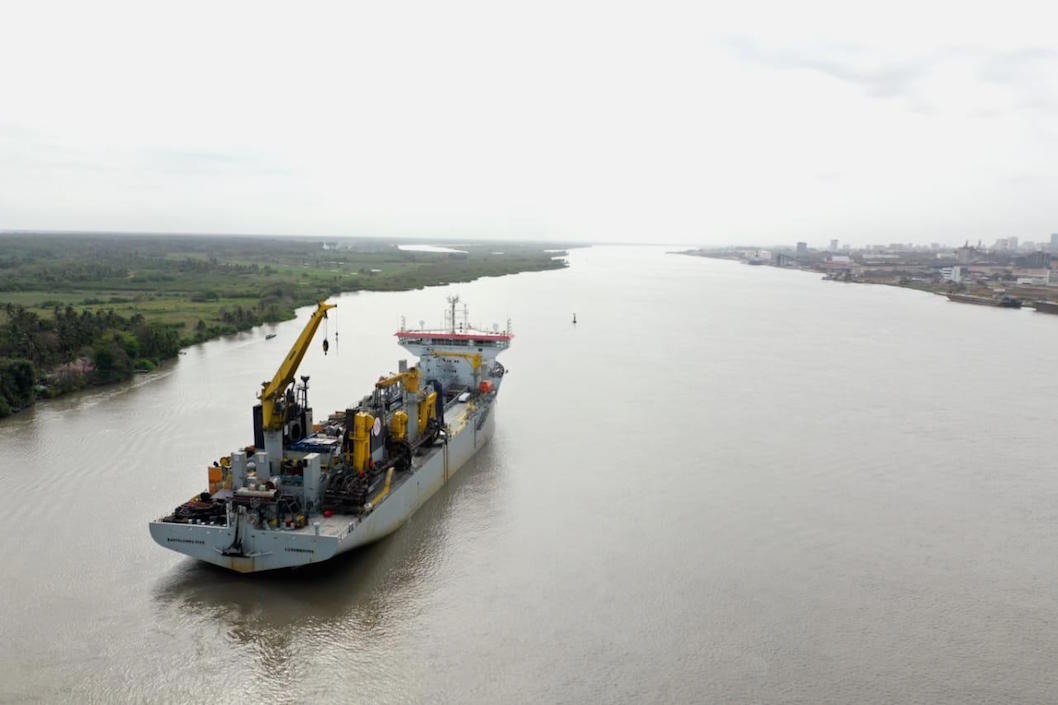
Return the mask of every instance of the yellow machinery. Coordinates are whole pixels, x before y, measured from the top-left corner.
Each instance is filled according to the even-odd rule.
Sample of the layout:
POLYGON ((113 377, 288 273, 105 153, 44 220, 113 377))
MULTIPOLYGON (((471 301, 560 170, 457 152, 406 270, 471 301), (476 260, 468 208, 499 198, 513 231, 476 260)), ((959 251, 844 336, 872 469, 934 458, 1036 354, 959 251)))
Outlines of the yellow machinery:
MULTIPOLYGON (((376 384, 376 389, 386 388, 401 383, 409 394, 415 395, 419 393, 421 381, 421 371, 417 366, 406 371, 397 373, 380 379, 376 384)), ((437 393, 434 389, 424 396, 418 404, 418 411, 417 428, 419 438, 424 433, 429 422, 437 418, 436 406, 437 400, 437 393)), ((407 434, 408 414, 402 410, 396 411, 390 421, 390 430, 392 435, 399 440, 406 440, 407 434)), ((470 358, 475 370, 480 366, 481 354, 445 353, 435 353, 436 356, 448 355, 470 358)))
POLYGON ((294 381, 296 372, 315 333, 328 310, 336 308, 336 304, 330 304, 320 301, 305 327, 271 381, 263 383, 260 397, 262 408, 262 426, 264 430, 273 432, 281 430, 285 421, 285 414, 279 411, 280 402, 284 399, 288 389, 294 381))
POLYGON ((384 485, 381 490, 364 508, 369 511, 380 503, 390 492, 394 475, 394 468, 389 468, 385 477, 384 485))
POLYGON ((481 368, 482 357, 480 353, 470 353, 450 352, 448 351, 442 352, 431 350, 430 354, 436 357, 457 357, 467 359, 475 372, 481 368))
POLYGON ((390 423, 390 432, 392 437, 397 440, 406 440, 407 436, 408 414, 403 410, 397 410, 392 416, 390 423))
POLYGON ((369 413, 361 411, 356 413, 354 418, 353 441, 353 467, 360 475, 366 471, 371 452, 370 442, 372 429, 376 418, 369 413))
POLYGON ((419 437, 421 437, 425 431, 429 421, 437 418, 436 410, 437 392, 432 390, 425 398, 419 407, 418 430, 419 437))
POLYGON ((420 371, 416 366, 411 369, 394 374, 388 377, 381 378, 375 385, 376 389, 386 388, 394 385, 398 383, 402 383, 406 391, 413 394, 418 392, 420 381, 420 371))

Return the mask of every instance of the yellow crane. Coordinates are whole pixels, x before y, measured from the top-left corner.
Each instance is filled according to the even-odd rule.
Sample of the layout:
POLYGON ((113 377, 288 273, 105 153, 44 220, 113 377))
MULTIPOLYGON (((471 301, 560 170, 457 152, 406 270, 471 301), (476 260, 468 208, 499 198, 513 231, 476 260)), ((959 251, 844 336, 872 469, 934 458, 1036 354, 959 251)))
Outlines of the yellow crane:
POLYGON ((480 368, 482 361, 482 355, 479 353, 465 353, 445 351, 441 352, 431 349, 430 354, 436 357, 457 357, 467 359, 470 363, 473 369, 476 371, 480 368))
POLYGON ((336 304, 330 304, 320 301, 302 332, 270 382, 264 382, 259 397, 262 407, 262 426, 265 431, 280 431, 285 421, 285 410, 280 402, 285 398, 287 390, 294 381, 295 374, 321 321, 327 317, 326 312, 331 309, 336 308, 336 304))
MULTIPOLYGON (((399 383, 403 384, 405 390, 414 396, 419 393, 421 382, 421 371, 417 366, 403 372, 399 372, 379 379, 376 383, 376 389, 384 389, 399 383)), ((437 395, 436 391, 431 391, 421 398, 416 426, 420 436, 424 433, 429 421, 436 418, 436 403, 437 395)), ((390 429, 393 436, 399 440, 404 440, 407 436, 407 425, 409 420, 407 412, 403 410, 399 410, 392 416, 390 429)))
POLYGON ((419 389, 420 379, 420 372, 417 366, 405 371, 393 374, 388 377, 380 378, 376 385, 376 389, 383 389, 394 385, 398 383, 402 383, 405 389, 411 393, 417 393, 419 389))

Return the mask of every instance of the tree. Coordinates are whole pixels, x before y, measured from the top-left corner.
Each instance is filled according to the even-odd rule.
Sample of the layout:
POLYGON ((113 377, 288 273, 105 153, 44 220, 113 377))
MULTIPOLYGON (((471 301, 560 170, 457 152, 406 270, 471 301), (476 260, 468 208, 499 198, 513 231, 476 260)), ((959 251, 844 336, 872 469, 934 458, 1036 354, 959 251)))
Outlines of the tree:
POLYGON ((33 402, 36 379, 34 367, 28 360, 20 359, 0 359, 0 416, 5 416, 13 411, 29 405, 33 402))

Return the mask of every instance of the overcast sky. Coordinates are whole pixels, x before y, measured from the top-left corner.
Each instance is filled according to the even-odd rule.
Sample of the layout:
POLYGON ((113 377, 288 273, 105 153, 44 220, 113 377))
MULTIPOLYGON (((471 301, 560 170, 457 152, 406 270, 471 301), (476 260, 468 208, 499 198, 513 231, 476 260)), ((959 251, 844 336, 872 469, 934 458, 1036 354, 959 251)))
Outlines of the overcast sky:
POLYGON ((736 243, 941 241, 1008 237, 1042 241, 1058 228, 1058 24, 1043 4, 996 3, 986 12, 969 3, 879 2, 872 10, 853 2, 623 3, 376 0, 368 3, 104 2, 61 4, 33 1, 0 4, 0 228, 567 239, 638 242, 736 243))

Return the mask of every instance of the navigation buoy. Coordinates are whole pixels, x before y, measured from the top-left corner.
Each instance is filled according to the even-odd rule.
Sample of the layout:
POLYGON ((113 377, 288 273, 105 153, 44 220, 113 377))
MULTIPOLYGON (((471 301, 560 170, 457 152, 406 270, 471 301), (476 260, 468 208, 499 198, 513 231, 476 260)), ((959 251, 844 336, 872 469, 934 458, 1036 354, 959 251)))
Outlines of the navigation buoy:
POLYGON ((575 313, 573 314, 572 323, 574 324, 578 323, 577 322, 576 314, 575 313))

